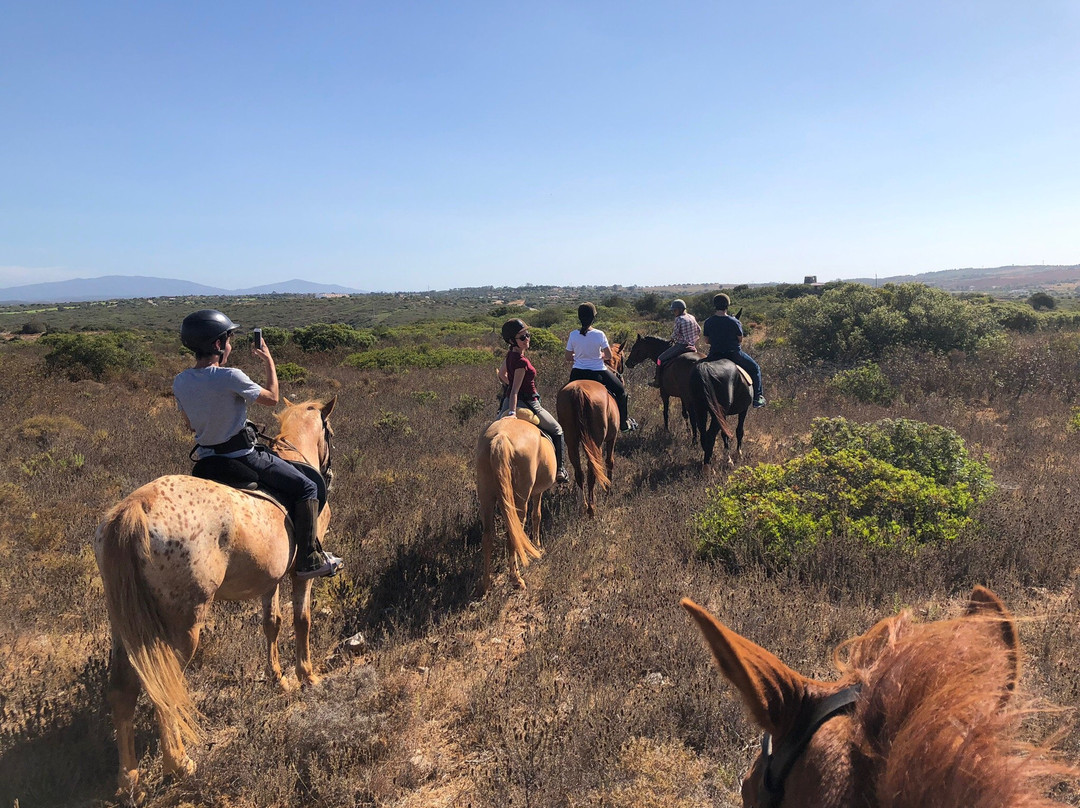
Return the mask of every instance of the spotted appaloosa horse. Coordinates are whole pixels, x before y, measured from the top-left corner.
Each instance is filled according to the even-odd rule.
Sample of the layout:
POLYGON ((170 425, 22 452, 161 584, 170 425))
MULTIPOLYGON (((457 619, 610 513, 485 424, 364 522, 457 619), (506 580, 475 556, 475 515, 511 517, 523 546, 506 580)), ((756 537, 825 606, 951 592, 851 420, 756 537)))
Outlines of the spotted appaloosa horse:
POLYGON ((745 808, 1006 808, 1036 808, 1062 805, 1040 796, 1041 788, 1061 779, 1076 780, 1076 770, 1050 758, 1044 749, 1017 742, 1015 730, 1031 706, 1018 696, 1020 653, 1016 622, 995 594, 977 586, 962 617, 917 625, 908 611, 881 621, 868 632, 843 644, 835 656, 840 676, 835 682, 814 681, 795 672, 766 650, 737 634, 689 599, 681 602, 700 627, 724 676, 736 688, 755 723, 764 731, 762 751, 742 783, 742 797, 745 808))
MULTIPOLYGON (((600 381, 576 380, 568 383, 558 392, 556 404, 557 417, 564 432, 566 452, 574 471, 576 485, 582 491, 586 512, 591 517, 595 516, 595 488, 598 483, 603 490, 610 486, 614 467, 614 449, 619 430, 619 412, 614 398, 600 381), (584 449, 587 468, 587 486, 581 470, 580 453, 584 449)), ((622 345, 612 344, 611 349, 612 359, 608 366, 618 374, 623 369, 622 345)))
POLYGON ((507 528, 511 575, 516 586, 526 588, 518 566, 528 566, 531 560, 541 556, 540 537, 541 500, 544 493, 554 484, 557 467, 555 452, 551 441, 544 437, 538 427, 520 417, 503 417, 491 424, 479 438, 476 451, 476 484, 483 530, 483 571, 476 593, 483 595, 490 586, 496 509, 501 510, 507 528), (532 542, 523 529, 530 505, 532 542))
MULTIPOLYGON (((193 774, 196 765, 185 753, 184 742, 198 739, 198 712, 186 688, 183 670, 194 654, 206 616, 213 600, 263 599, 263 627, 268 643, 267 669, 271 681, 283 683, 277 641, 281 623, 279 583, 293 568, 294 548, 282 509, 272 501, 214 482, 182 474, 159 477, 130 494, 109 512, 95 533, 95 553, 103 581, 112 633, 111 669, 108 690, 120 757, 119 793, 138 800, 139 775, 133 718, 140 687, 144 688, 156 712, 166 773, 193 774)), ((329 478, 330 453, 328 421, 336 400, 285 404, 276 445, 282 458, 306 462, 329 478)), ((317 683, 309 652, 311 582, 292 578, 292 598, 296 648, 296 676, 303 685, 317 683)), ((319 536, 325 533, 331 516, 328 505, 319 516, 319 536)))

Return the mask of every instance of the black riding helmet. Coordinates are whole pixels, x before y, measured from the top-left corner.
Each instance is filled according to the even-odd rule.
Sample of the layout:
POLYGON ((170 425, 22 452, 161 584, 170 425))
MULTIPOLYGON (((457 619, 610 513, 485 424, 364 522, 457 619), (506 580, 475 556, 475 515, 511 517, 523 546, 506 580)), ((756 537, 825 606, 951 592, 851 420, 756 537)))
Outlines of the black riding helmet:
POLYGON ((503 339, 509 346, 513 346, 516 336, 523 330, 529 327, 525 322, 517 318, 505 321, 501 328, 501 335, 503 339))
POLYGON ((225 315, 221 311, 207 309, 195 312, 184 318, 181 328, 181 340, 184 345, 199 355, 219 353, 213 346, 219 338, 238 330, 239 326, 235 324, 225 315))

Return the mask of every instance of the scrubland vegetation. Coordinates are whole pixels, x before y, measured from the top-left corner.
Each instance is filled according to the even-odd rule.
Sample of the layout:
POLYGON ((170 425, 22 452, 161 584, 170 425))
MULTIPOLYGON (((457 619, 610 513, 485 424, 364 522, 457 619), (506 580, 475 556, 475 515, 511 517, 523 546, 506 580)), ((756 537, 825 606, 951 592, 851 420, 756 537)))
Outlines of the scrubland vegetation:
MULTIPOLYGON (((313 649, 327 678, 319 689, 282 693, 265 683, 258 603, 217 604, 188 677, 207 730, 194 779, 174 783, 162 776, 153 717, 142 703, 136 734, 152 806, 546 806, 572 808, 740 805, 737 784, 758 749, 758 737, 677 601, 688 595, 807 676, 830 678, 832 647, 905 605, 928 619, 954 613, 974 583, 992 587, 1018 615, 1027 658, 1022 684, 1047 702, 1071 709, 1080 703, 1076 573, 1080 539, 1080 321, 1062 308, 954 297, 922 287, 797 286, 731 290, 764 375, 769 406, 750 414, 741 469, 709 477, 681 424, 666 434, 648 368, 629 372, 630 409, 643 428, 617 442, 614 487, 587 522, 576 489, 564 485, 546 497, 542 533, 546 555, 527 570, 528 592, 511 590, 504 574, 482 601, 472 595, 480 566, 480 528, 471 469, 476 439, 495 413, 498 322, 518 310, 488 301, 388 324, 396 298, 353 318, 339 301, 249 301, 234 320, 264 327, 290 399, 337 397, 330 547, 348 560, 344 574, 315 586, 313 649)), ((0 415, 6 442, 0 461, 0 695, 0 805, 113 805, 117 760, 104 692, 109 646, 104 604, 89 539, 110 505, 156 475, 187 472, 190 443, 170 395, 172 375, 190 364, 174 332, 183 312, 209 304, 234 312, 233 300, 169 302, 171 322, 132 323, 126 307, 82 307, 79 322, 47 322, 41 338, 16 337, 24 318, 0 346, 0 415)), ((534 327, 541 392, 549 402, 568 374, 560 352, 578 300, 557 300, 522 314, 534 327)), ((611 293, 601 299, 597 325, 614 338, 670 333, 665 297, 611 293)), ((1046 711, 1030 718, 1032 739, 1065 725, 1059 748, 1075 761, 1080 740, 1067 715, 1046 711)), ((234 363, 262 380, 239 338, 234 363)), ((710 293, 686 299, 697 315, 708 314, 710 293)))

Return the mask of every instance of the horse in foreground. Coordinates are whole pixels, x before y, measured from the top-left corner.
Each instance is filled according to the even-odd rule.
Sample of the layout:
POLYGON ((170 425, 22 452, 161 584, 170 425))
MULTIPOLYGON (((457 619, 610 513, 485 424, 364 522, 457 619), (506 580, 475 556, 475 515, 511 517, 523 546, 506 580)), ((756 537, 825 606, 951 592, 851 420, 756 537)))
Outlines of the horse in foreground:
POLYGON ((496 510, 501 510, 506 525, 510 571, 516 586, 526 588, 519 569, 542 555, 539 537, 542 495, 554 484, 557 467, 554 447, 536 426, 521 418, 505 417, 494 421, 479 438, 476 451, 476 482, 482 526, 483 573, 477 588, 478 594, 484 594, 490 586, 496 510), (531 506, 531 541, 524 530, 528 506, 531 506))
MULTIPOLYGON (((660 393, 663 407, 664 425, 665 430, 669 430, 669 398, 679 398, 682 406, 682 414, 691 430, 691 438, 697 441, 697 420, 694 418, 689 386, 690 374, 696 364, 705 358, 703 354, 696 352, 687 352, 677 356, 666 362, 662 370, 660 381, 660 393)), ((649 362, 650 367, 654 367, 661 353, 672 345, 671 341, 653 336, 643 336, 638 334, 625 364, 630 369, 643 362, 649 362)))
MULTIPOLYGON (((133 718, 140 687, 145 689, 157 715, 165 772, 186 776, 196 770, 183 745, 198 740, 198 712, 186 687, 183 670, 196 651, 201 630, 213 600, 263 599, 263 629, 268 643, 267 670, 271 681, 283 684, 277 641, 281 623, 278 586, 293 567, 295 551, 283 509, 272 501, 218 483, 188 475, 168 475, 144 485, 114 506, 97 529, 94 541, 97 563, 102 576, 112 633, 111 667, 108 689, 120 760, 119 793, 137 798, 139 774, 133 718)), ((285 404, 275 445, 282 458, 304 462, 329 478, 331 432, 327 421, 337 399, 285 404)), ((317 684, 309 652, 311 580, 292 580, 292 598, 296 648, 295 671, 300 684, 317 684)), ((319 517, 319 537, 324 535, 331 516, 327 505, 319 517)))
POLYGON ((741 457, 745 418, 753 400, 752 385, 749 375, 729 359, 698 362, 692 367, 688 384, 692 403, 690 416, 696 420, 700 443, 704 453, 703 466, 710 467, 717 434, 722 433, 725 453, 724 463, 729 467, 734 465, 730 447, 731 429, 727 422, 727 416, 737 415, 735 458, 741 457))
MULTIPOLYGON (((603 490, 609 487, 613 476, 615 443, 619 432, 619 412, 614 398, 602 383, 589 380, 570 381, 557 394, 557 417, 563 429, 566 443, 565 448, 575 474, 575 484, 582 490, 587 516, 595 517, 595 488, 598 483, 603 490), (582 473, 580 455, 582 448, 585 452, 587 468, 587 485, 582 473)), ((623 369, 622 345, 612 344, 611 349, 612 359, 608 366, 618 374, 623 369)))
POLYGON ((835 656, 841 677, 835 682, 814 681, 795 672, 766 650, 728 628, 688 598, 681 602, 700 627, 724 676, 736 688, 756 724, 764 731, 762 750, 742 784, 743 805, 747 808, 814 806, 818 808, 1045 808, 1062 805, 1040 797, 1039 786, 1076 778, 1076 770, 1046 757, 1046 749, 1020 743, 1015 735, 1020 720, 1031 712, 1030 704, 1018 703, 1020 652, 1016 623, 1001 601, 989 589, 975 587, 964 615, 950 620, 916 625, 909 611, 884 619, 866 633, 843 644, 835 656))

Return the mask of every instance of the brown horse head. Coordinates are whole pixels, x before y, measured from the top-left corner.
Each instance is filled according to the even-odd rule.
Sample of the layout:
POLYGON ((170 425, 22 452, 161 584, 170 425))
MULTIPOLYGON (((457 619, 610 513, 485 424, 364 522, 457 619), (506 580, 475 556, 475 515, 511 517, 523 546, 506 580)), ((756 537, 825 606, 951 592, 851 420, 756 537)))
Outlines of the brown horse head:
POLYGON ((625 341, 622 343, 613 343, 609 346, 611 357, 610 361, 605 360, 605 364, 609 367, 616 373, 622 375, 624 367, 624 359, 623 350, 625 345, 625 341))
POLYGON ((631 369, 641 363, 648 361, 655 363, 659 355, 671 345, 671 341, 653 336, 643 336, 639 333, 631 347, 629 355, 626 359, 625 368, 631 369))
POLYGON ((743 782, 742 793, 745 808, 812 805, 824 808, 853 808, 872 805, 893 808, 975 808, 1058 805, 1039 796, 1039 783, 1049 777, 1075 777, 1075 772, 1014 739, 1017 725, 1026 708, 1014 698, 1019 676, 1019 651, 1015 621, 991 591, 977 586, 964 615, 950 620, 917 625, 908 611, 881 621, 866 633, 843 644, 835 656, 840 675, 833 683, 804 678, 767 651, 731 630, 690 599, 681 602, 700 627, 724 676, 735 686, 756 724, 765 732, 761 753, 743 782))

